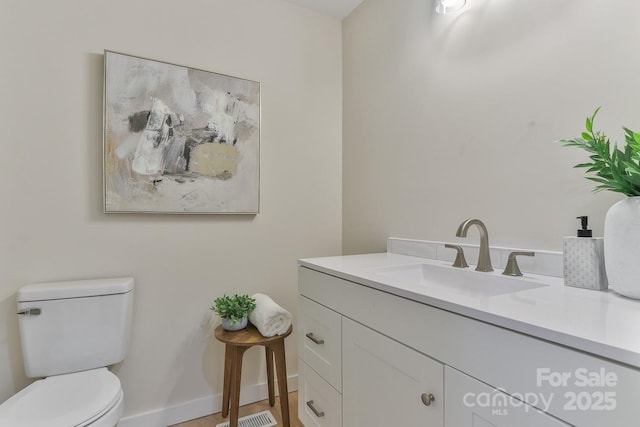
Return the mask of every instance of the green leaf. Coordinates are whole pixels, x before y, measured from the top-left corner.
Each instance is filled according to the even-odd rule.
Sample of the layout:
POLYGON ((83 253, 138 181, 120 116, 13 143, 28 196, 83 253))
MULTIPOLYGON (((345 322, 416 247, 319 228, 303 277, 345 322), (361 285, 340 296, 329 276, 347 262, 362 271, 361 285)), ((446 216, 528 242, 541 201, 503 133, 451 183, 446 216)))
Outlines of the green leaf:
POLYGON ((588 168, 593 166, 593 163, 580 163, 582 164, 577 164, 573 167, 576 168, 588 168))
POLYGON ((625 163, 625 170, 628 174, 632 175, 636 175, 640 176, 640 169, 638 166, 638 165, 631 163, 625 163))

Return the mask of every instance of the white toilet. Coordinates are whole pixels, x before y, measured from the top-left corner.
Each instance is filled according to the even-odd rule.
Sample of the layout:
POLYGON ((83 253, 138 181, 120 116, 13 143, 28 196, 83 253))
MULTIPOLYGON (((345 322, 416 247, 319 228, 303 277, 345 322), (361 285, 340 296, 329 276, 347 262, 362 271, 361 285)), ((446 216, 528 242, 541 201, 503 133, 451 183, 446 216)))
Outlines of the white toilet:
POLYGON ((105 367, 123 361, 129 347, 132 316, 134 281, 132 277, 35 284, 21 287, 17 293, 19 325, 26 375, 32 378, 44 377, 19 392, 0 405, 0 426, 15 427, 114 427, 122 416, 123 408, 123 394, 119 379, 105 367))

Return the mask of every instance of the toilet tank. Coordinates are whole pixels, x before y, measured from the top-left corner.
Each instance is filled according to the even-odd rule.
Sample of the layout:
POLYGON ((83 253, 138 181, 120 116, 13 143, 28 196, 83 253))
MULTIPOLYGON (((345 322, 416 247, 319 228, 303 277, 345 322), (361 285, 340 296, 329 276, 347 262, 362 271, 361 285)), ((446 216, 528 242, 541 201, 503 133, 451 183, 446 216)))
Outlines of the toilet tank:
POLYGON ((43 377, 80 371, 112 365, 123 360, 128 351, 131 333, 134 281, 130 276, 120 278, 100 279, 32 284, 21 287, 17 294, 20 335, 26 375, 30 377, 43 377))

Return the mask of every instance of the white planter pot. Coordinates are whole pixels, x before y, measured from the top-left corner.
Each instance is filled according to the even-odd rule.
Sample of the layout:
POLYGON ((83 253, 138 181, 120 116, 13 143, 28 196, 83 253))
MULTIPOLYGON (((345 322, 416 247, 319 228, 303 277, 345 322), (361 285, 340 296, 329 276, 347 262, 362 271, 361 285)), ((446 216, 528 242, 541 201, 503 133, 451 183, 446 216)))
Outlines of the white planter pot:
POLYGON ((231 323, 231 319, 222 318, 222 328, 228 331, 235 331, 243 329, 248 326, 248 317, 243 317, 245 318, 239 319, 236 323, 232 325, 231 323))
POLYGON ((621 295, 632 298, 640 299, 640 197, 629 197, 613 205, 606 214, 604 228, 604 251, 606 274, 610 288, 621 295))

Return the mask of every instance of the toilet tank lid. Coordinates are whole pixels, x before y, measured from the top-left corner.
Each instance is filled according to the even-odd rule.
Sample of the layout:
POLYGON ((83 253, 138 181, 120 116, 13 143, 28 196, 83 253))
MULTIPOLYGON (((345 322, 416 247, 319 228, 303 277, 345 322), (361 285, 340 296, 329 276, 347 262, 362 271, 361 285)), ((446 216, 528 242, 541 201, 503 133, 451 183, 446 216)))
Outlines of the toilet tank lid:
POLYGON ((50 300, 108 295, 121 294, 132 291, 134 287, 134 279, 131 277, 121 277, 117 278, 94 279, 31 284, 23 286, 17 291, 17 298, 18 302, 50 300))

